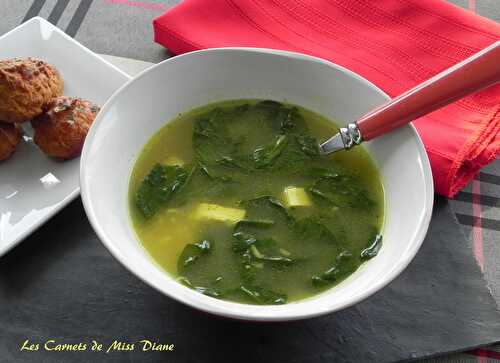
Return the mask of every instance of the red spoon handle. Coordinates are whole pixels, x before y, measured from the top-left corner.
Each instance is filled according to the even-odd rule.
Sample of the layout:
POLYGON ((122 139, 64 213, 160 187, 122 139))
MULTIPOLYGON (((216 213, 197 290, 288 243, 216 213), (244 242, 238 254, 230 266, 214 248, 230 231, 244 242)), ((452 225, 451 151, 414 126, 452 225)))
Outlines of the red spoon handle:
POLYGON ((492 85, 500 81, 500 41, 497 42, 479 52, 467 59, 440 73, 362 117, 357 122, 363 140, 369 140, 386 133, 407 123, 470 94, 492 85))

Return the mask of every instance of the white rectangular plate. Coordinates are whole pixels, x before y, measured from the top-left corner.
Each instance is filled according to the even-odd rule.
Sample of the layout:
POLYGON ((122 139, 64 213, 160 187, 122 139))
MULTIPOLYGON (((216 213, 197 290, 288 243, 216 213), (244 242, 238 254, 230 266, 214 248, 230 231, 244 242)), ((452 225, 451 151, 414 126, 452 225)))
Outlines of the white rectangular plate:
MULTIPOLYGON (((40 151, 29 136, 30 132, 29 123, 24 125, 27 134, 12 157, 8 160, 0 163, 0 257, 7 252, 79 195, 79 158, 64 162, 53 160, 40 151)), ((0 59, 31 56, 39 58, 55 66, 59 71, 64 81, 65 86, 64 95, 75 96, 90 100, 102 106, 113 93, 129 79, 128 75, 86 48, 44 19, 36 17, 0 37, 0 59)))

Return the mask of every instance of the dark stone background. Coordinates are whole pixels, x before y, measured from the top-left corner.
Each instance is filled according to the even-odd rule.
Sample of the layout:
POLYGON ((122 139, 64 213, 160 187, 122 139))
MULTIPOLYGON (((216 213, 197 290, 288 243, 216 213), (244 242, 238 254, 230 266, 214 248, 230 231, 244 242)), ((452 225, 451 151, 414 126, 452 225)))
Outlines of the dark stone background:
POLYGON ((343 311, 314 319, 289 323, 252 323, 227 320, 207 315, 184 306, 154 291, 123 268, 100 243, 85 216, 80 200, 75 201, 21 244, 0 260, 0 360, 10 362, 168 361, 173 362, 319 362, 327 360, 338 362, 387 362, 435 355, 444 352, 452 352, 500 341, 500 315, 446 200, 438 197, 429 233, 421 250, 405 272, 387 287, 363 302, 343 311), (115 339, 131 343, 145 338, 162 343, 175 343, 175 352, 112 352, 108 354, 88 351, 64 353, 19 351, 23 340, 42 344, 50 338, 63 343, 100 341, 107 347, 115 339))

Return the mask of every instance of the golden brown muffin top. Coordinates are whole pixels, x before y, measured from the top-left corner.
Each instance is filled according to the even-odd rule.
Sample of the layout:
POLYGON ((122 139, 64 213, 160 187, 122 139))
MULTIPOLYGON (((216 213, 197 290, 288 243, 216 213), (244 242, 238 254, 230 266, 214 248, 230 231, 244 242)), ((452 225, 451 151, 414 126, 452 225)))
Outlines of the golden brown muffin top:
POLYGON ((48 103, 45 108, 46 113, 49 118, 52 119, 59 114, 64 113, 64 121, 71 123, 73 121, 83 114, 87 114, 89 111, 95 115, 100 109, 100 107, 89 101, 78 98, 74 98, 66 96, 62 96, 55 98, 48 103), (66 113, 65 111, 72 111, 66 113))
POLYGON ((40 59, 32 57, 26 58, 17 58, 4 60, 0 61, 0 77, 10 82, 14 82, 20 85, 24 82, 28 82, 41 74, 51 77, 56 72, 55 68, 40 59))

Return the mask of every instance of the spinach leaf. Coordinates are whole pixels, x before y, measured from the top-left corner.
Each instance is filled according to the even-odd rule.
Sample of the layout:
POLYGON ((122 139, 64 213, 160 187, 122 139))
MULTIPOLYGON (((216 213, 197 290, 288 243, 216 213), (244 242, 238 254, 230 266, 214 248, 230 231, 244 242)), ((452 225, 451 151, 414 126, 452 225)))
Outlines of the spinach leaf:
POLYGON ((252 157, 255 164, 255 168, 274 171, 278 170, 290 174, 300 171, 306 167, 306 165, 319 155, 319 150, 314 138, 295 135, 281 135, 277 137, 277 141, 273 144, 257 148, 254 152, 252 157))
POLYGON ((337 239, 332 231, 329 230, 325 225, 320 222, 314 217, 308 217, 301 220, 296 221, 293 225, 293 231, 298 238, 308 242, 333 244, 337 244, 337 239))
POLYGON ((268 237, 278 230, 282 230, 282 227, 290 225, 293 219, 279 199, 269 196, 261 196, 259 197, 242 201, 239 203, 246 211, 246 219, 236 224, 234 230, 236 232, 243 232, 257 239, 264 239, 268 237))
POLYGON ((222 166, 237 168, 239 169, 246 170, 248 169, 248 167, 245 163, 244 159, 240 157, 240 158, 229 156, 223 156, 219 159, 215 160, 215 163, 222 166))
POLYGON ((297 136, 297 141, 300 146, 301 150, 307 155, 315 157, 315 156, 319 156, 320 152, 319 151, 319 145, 316 139, 316 138, 313 137, 309 135, 301 135, 297 136))
POLYGON ((292 218, 288 211, 281 201, 273 196, 267 195, 263 195, 251 199, 243 200, 239 204, 246 208, 248 219, 269 220, 279 224, 279 221, 288 221, 292 218))
POLYGON ((273 238, 258 239, 254 236, 248 233, 242 232, 235 232, 233 235, 233 243, 232 248, 234 252, 246 254, 244 257, 244 263, 248 264, 255 260, 274 262, 278 262, 288 264, 295 262, 283 253, 283 249, 280 249, 278 244, 273 238))
POLYGON ((202 241, 194 244, 187 244, 180 255, 178 259, 177 266, 178 272, 181 273, 185 270, 185 268, 191 265, 198 260, 201 256, 206 254, 210 252, 213 248, 213 243, 207 240, 202 241))
POLYGON ((219 298, 223 296, 223 293, 214 288, 208 287, 198 286, 194 286, 193 289, 198 292, 205 295, 216 298, 219 298))
POLYGON ((195 121, 193 129, 192 142, 198 164, 203 171, 209 176, 214 178, 226 176, 217 172, 216 166, 227 166, 228 161, 233 160, 232 156, 236 150, 236 146, 233 140, 228 135, 223 109, 216 108, 206 116, 195 121))
POLYGON ((253 236, 247 233, 241 232, 235 232, 233 235, 233 241, 232 248, 234 252, 242 253, 243 252, 247 251, 250 247, 251 246, 257 242, 257 239, 253 236))
POLYGON ((372 208, 376 205, 367 195, 367 193, 352 176, 341 174, 333 174, 321 177, 315 181, 309 190, 314 196, 318 197, 327 202, 336 206, 343 207, 348 207, 358 209, 368 209, 372 208))
POLYGON ((308 128, 304 119, 296 107, 291 107, 286 118, 281 122, 281 128, 282 132, 287 133, 304 134, 308 133, 308 128))
POLYGON ((195 121, 193 132, 192 141, 197 163, 205 174, 211 178, 220 181, 240 181, 246 177, 253 167, 253 163, 249 155, 245 155, 240 152, 240 146, 241 140, 234 139, 231 135, 230 131, 230 127, 234 119, 234 112, 247 112, 242 109, 242 111, 237 111, 217 108, 206 116, 195 121))
POLYGON ((181 276, 176 280, 188 287, 200 293, 211 297, 218 298, 222 297, 223 293, 212 287, 196 286, 191 283, 189 279, 183 276, 181 276))
POLYGON ((249 284, 253 283, 257 275, 263 266, 255 262, 250 252, 249 248, 242 252, 239 256, 239 272, 241 279, 244 283, 249 283, 249 284))
POLYGON ((274 143, 259 147, 253 151, 252 159, 255 163, 255 167, 259 169, 287 170, 291 171, 299 169, 308 161, 315 157, 319 156, 319 148, 316 139, 308 134, 308 129, 304 119, 296 107, 289 107, 278 102, 267 100, 258 103, 255 107, 262 112, 268 124, 276 134, 276 140, 274 143))
POLYGON ((274 143, 269 145, 258 147, 253 153, 253 159, 257 168, 261 168, 266 167, 272 165, 275 160, 282 154, 285 149, 287 145, 288 139, 286 135, 279 135, 274 143))
POLYGON ((258 260, 288 264, 294 263, 294 260, 284 255, 283 254, 283 250, 279 248, 278 244, 275 240, 271 238, 265 239, 260 239, 250 246, 250 251, 253 257, 258 260))
POLYGON ((268 305, 273 304, 273 305, 278 304, 285 304, 287 301, 287 295, 282 293, 277 292, 267 289, 261 287, 241 285, 240 290, 242 294, 249 298, 258 304, 268 305))
POLYGON ((255 106, 256 108, 262 114, 262 118, 266 121, 272 130, 277 133, 283 133, 283 129, 287 127, 290 122, 290 109, 283 104, 279 102, 270 100, 259 101, 255 106))
POLYGON ((135 196, 135 203, 138 209, 144 217, 149 218, 153 216, 160 208, 165 206, 169 201, 174 193, 182 187, 188 177, 188 173, 183 167, 177 166, 165 166, 167 165, 156 164, 140 185, 135 196))
MULTIPOLYGON (((221 108, 215 109, 207 115, 195 121, 193 132, 193 147, 195 151, 197 163, 205 174, 212 178, 218 178, 225 181, 246 179, 253 172, 260 169, 267 170, 284 170, 292 172, 303 168, 307 162, 319 156, 318 142, 312 137, 308 135, 305 121, 296 108, 292 108, 275 101, 263 101, 249 107, 255 107, 263 122, 270 126, 271 135, 275 137, 274 142, 262 146, 246 145, 247 141, 242 135, 238 137, 232 132, 235 119, 233 113, 237 112, 221 108), (248 150, 248 146, 254 151, 248 154, 240 150, 248 150)), ((247 108, 240 112, 247 112, 247 108)))
POLYGON ((295 262, 290 256, 289 252, 280 248, 275 240, 270 238, 259 239, 249 233, 238 231, 233 234, 232 251, 238 256, 239 264, 239 271, 241 279, 244 283, 255 285, 255 281, 258 275, 262 273, 265 265, 270 264, 275 268, 281 269, 295 262))
POLYGON ((262 228, 268 228, 274 225, 275 225, 275 221, 270 219, 243 219, 239 221, 238 221, 236 225, 236 227, 241 226, 250 226, 262 228))
POLYGON ((273 110, 278 110, 284 107, 284 105, 280 102, 272 100, 261 100, 263 101, 259 101, 256 105, 257 108, 267 108, 273 110))
POLYGON ((333 165, 330 164, 328 168, 317 166, 313 166, 304 168, 301 172, 304 175, 312 179, 331 178, 341 174, 346 174, 341 166, 337 164, 333 165))
POLYGON ((279 102, 271 100, 265 100, 256 104, 255 107, 262 112, 264 117, 275 132, 282 133, 303 133, 307 132, 306 122, 296 107, 287 106, 279 102))
POLYGON ((173 208, 182 206, 189 202, 195 200, 200 202, 213 203, 217 204, 221 197, 228 198, 237 198, 240 184, 237 182, 216 177, 213 178, 207 175, 200 165, 196 165, 191 171, 183 185, 176 192, 174 196, 168 204, 168 206, 173 208))
POLYGON ((250 219, 246 218, 239 221, 235 224, 242 226, 244 225, 257 227, 264 228, 268 228, 274 225, 276 223, 271 219, 250 219))
POLYGON ((336 257, 335 262, 332 266, 325 271, 318 275, 313 275, 311 279, 313 285, 318 287, 325 286, 337 281, 353 272, 357 267, 357 262, 356 260, 350 251, 344 250, 336 257))
POLYGON ((375 238, 370 241, 369 246, 362 250, 360 254, 361 261, 362 260, 367 260, 372 258, 376 256, 382 246, 382 235, 380 234, 376 234, 375 238))

